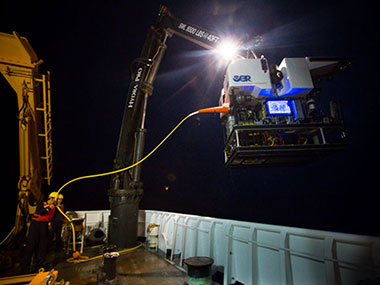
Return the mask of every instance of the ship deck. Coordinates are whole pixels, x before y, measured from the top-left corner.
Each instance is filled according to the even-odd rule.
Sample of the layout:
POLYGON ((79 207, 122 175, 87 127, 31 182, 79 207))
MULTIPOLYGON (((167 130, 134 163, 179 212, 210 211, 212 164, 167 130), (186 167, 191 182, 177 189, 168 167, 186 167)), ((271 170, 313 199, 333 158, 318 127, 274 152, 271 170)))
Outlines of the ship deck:
MULTIPOLYGON (((141 247, 130 252, 124 253, 119 256, 116 261, 116 277, 118 284, 186 284, 187 274, 173 263, 159 256, 153 251, 141 247)), ((54 267, 58 272, 58 281, 63 279, 71 284, 85 285, 94 284, 100 284, 104 281, 103 262, 103 258, 99 258, 91 261, 76 264, 65 261, 61 261, 54 267)), ((88 250, 82 254, 90 257, 94 255, 94 250, 88 250)), ((108 284, 114 284, 113 281, 108 284)))
MULTIPOLYGON (((85 248, 82 257, 98 257, 100 258, 78 263, 69 262, 65 249, 57 253, 50 250, 46 260, 49 265, 45 270, 46 271, 53 269, 59 272, 56 281, 68 281, 70 285, 120 284, 137 284, 151 285, 160 284, 187 284, 187 275, 185 270, 178 266, 173 262, 168 260, 161 256, 155 251, 148 249, 143 246, 128 252, 122 253, 116 260, 116 274, 114 279, 109 281, 105 280, 106 274, 104 271, 104 259, 102 255, 103 250, 101 246, 85 248)), ((27 275, 20 275, 19 263, 15 267, 7 270, 1 270, 0 284, 23 284, 27 284, 34 278, 36 273, 27 275), (7 280, 12 280, 12 282, 8 283, 7 280), (21 281, 16 283, 16 279, 21 281)))

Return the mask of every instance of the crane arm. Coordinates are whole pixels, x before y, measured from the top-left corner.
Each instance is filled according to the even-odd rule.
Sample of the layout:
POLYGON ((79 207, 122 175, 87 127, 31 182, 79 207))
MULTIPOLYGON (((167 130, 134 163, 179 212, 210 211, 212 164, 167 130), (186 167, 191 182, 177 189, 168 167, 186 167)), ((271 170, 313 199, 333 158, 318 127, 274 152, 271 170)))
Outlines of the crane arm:
MULTIPOLYGON (((207 49, 215 49, 221 39, 217 34, 189 23, 173 16, 167 7, 161 6, 157 21, 150 28, 140 55, 134 62, 132 78, 126 99, 114 164, 114 170, 121 169, 133 164, 142 159, 146 132, 145 125, 146 110, 148 97, 152 94, 154 80, 166 48, 166 39, 173 35, 177 35, 207 49)), ((120 248, 126 248, 134 246, 137 239, 137 216, 139 204, 143 193, 141 177, 141 163, 131 170, 115 174, 111 179, 110 188, 108 192, 111 210, 109 236, 109 242, 120 248)))
MULTIPOLYGON (((153 92, 153 83, 166 47, 166 39, 174 34, 186 39, 198 45, 207 49, 216 49, 220 38, 217 34, 189 23, 172 15, 167 7, 162 5, 156 23, 150 27, 144 46, 139 58, 134 61, 135 65, 133 70, 132 80, 128 91, 117 148, 116 156, 114 162, 114 170, 123 168, 136 162, 142 157, 145 132, 144 128, 147 99, 153 92)), ((138 188, 140 178, 141 164, 132 170, 121 175, 117 174, 111 179, 111 187, 116 189, 120 187, 127 188, 132 186, 132 188, 138 188)))
POLYGON ((217 48, 221 38, 220 36, 213 32, 198 26, 176 17, 172 15, 168 8, 162 5, 159 15, 159 20, 158 25, 167 30, 168 33, 177 35, 202 47, 208 49, 213 49, 217 48))

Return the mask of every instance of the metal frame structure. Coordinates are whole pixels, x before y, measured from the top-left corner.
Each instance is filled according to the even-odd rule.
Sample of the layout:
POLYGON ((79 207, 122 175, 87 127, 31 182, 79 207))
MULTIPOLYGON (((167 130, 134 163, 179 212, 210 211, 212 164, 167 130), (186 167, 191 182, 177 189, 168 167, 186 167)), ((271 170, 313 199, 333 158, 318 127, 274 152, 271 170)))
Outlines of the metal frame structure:
POLYGON ((50 80, 50 74, 48 71, 46 75, 39 73, 38 68, 43 61, 39 59, 26 38, 21 36, 15 32, 12 34, 0 33, 0 71, 5 78, 14 90, 17 96, 18 108, 19 134, 19 165, 20 172, 18 186, 19 191, 15 225, 13 236, 16 236, 22 232, 26 233, 26 226, 29 222, 30 215, 34 213, 37 203, 42 201, 43 197, 42 188, 43 181, 50 185, 53 173, 52 140, 51 105, 50 80))
POLYGON ((268 125, 234 126, 232 131, 225 144, 225 163, 226 167, 241 167, 256 166, 260 167, 271 166, 293 166, 306 164, 318 158, 346 149, 347 145, 347 141, 341 141, 335 142, 328 139, 329 133, 334 133, 339 132, 344 133, 345 129, 343 124, 289 124, 285 125, 268 125), (304 135, 313 138, 313 142, 308 144, 306 139, 302 142, 277 145, 273 141, 266 144, 257 144, 258 139, 253 139, 258 136, 260 141, 265 141, 266 134, 269 134, 273 137, 285 134, 289 136, 296 135, 304 135))

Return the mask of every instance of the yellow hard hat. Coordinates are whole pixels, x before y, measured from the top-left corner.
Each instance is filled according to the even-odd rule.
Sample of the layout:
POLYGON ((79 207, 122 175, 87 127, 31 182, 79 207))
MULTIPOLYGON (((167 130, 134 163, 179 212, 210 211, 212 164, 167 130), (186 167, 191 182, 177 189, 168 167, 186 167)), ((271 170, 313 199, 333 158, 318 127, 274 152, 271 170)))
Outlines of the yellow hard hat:
POLYGON ((64 199, 64 196, 62 194, 58 194, 58 199, 64 199))
POLYGON ((49 198, 57 198, 57 192, 52 192, 49 194, 49 198))

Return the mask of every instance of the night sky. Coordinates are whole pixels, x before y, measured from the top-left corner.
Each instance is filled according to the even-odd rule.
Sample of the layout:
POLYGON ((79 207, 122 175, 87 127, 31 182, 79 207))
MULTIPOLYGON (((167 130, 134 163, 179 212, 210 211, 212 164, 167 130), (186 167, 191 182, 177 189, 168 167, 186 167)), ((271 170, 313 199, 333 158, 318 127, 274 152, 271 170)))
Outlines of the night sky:
MULTIPOLYGON (((321 100, 339 99, 342 103, 350 144, 348 150, 303 167, 225 169, 223 153, 224 138, 219 116, 205 113, 187 120, 158 151, 143 164, 144 194, 141 209, 152 209, 271 224, 367 235, 380 235, 379 226, 378 178, 379 140, 377 120, 379 111, 377 57, 374 48, 379 46, 379 34, 376 28, 374 7, 359 5, 348 5, 346 1, 277 1, 271 0, 249 1, 177 1, 160 2, 170 8, 173 14, 189 22, 216 32, 247 39, 261 34, 265 38, 258 52, 265 55, 270 63, 280 63, 283 57, 326 56, 354 57, 353 63, 333 80, 322 84, 321 100)), ((0 10, 1 32, 11 33, 15 31, 27 38, 39 57, 44 60, 39 72, 51 71, 54 175, 51 192, 73 178, 112 170, 124 106, 131 76, 130 63, 140 55, 149 26, 155 21, 160 5, 159 1, 13 1, 1 1, 0 10)), ((153 149, 180 120, 195 110, 218 105, 225 69, 214 63, 215 57, 204 53, 202 48, 175 35, 167 41, 167 49, 155 82, 154 94, 149 98, 146 124, 147 132, 145 153, 153 149)), ((3 164, 7 168, 2 173, 4 202, 8 206, 1 209, 4 223, 9 222, 1 231, 4 236, 11 228, 16 207, 18 172, 18 139, 16 98, 2 77, 0 82, 3 105, 2 120, 3 164)), ((67 210, 86 210, 109 209, 107 192, 110 182, 110 176, 74 182, 62 191, 67 210)))

